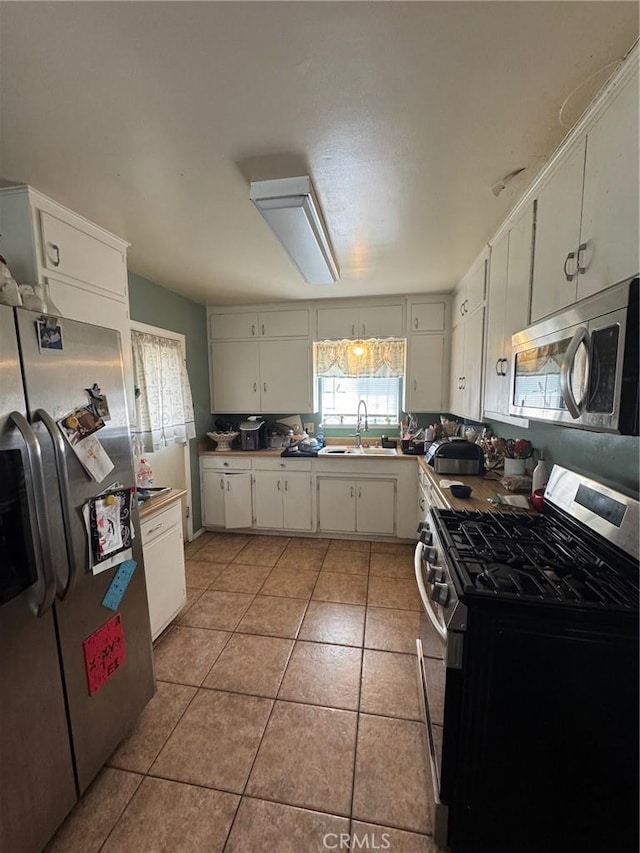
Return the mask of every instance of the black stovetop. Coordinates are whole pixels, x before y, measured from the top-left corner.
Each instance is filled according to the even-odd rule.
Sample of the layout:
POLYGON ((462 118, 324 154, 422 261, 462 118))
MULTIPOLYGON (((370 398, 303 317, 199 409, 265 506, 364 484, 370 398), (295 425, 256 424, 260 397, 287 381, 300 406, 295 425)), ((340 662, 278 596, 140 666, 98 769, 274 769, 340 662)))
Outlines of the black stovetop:
POLYGON ((616 557, 605 545, 592 540, 587 531, 580 531, 556 517, 544 515, 530 516, 512 513, 476 512, 435 509, 433 513, 437 534, 448 556, 448 562, 457 579, 463 597, 475 596, 557 604, 611 610, 637 611, 639 599, 637 577, 624 566, 624 559, 616 557))

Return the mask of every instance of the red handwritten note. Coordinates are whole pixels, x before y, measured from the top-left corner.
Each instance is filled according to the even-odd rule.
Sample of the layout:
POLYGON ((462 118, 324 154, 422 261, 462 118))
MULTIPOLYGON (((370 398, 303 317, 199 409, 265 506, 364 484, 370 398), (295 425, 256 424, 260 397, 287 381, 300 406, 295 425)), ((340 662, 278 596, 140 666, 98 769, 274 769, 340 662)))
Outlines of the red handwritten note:
POLYGON ((89 695, 93 695, 117 670, 125 662, 125 648, 121 615, 116 613, 83 642, 84 653, 89 695))

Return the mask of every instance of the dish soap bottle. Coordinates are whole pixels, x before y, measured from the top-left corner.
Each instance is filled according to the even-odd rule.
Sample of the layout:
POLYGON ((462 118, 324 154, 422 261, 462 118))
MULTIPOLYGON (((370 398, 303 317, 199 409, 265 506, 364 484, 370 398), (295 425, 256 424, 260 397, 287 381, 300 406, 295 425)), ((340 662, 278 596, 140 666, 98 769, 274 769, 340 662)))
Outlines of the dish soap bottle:
POLYGON ((532 474, 532 493, 539 489, 545 487, 549 479, 550 473, 548 462, 544 458, 544 452, 542 449, 539 453, 539 460, 532 474))
POLYGON ((153 486, 154 479, 153 478, 153 473, 150 465, 145 458, 141 458, 137 474, 137 485, 141 488, 149 488, 153 486))

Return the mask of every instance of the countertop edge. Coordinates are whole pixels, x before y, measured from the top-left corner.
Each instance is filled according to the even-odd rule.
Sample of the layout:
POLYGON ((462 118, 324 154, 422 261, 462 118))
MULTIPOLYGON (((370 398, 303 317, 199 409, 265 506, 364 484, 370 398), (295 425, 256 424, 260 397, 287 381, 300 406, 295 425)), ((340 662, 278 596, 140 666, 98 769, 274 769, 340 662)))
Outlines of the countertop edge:
POLYGON ((175 489, 150 498, 141 505, 138 509, 139 516, 141 520, 152 516, 156 513, 169 506, 187 495, 186 489, 175 489))

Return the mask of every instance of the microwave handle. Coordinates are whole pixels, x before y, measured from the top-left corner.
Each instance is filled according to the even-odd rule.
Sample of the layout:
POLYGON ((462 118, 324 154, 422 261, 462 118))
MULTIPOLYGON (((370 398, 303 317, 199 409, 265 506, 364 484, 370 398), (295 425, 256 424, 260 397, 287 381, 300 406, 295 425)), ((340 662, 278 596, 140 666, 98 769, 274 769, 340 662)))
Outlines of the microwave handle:
POLYGON ((568 411, 574 419, 580 418, 584 404, 588 390, 589 360, 588 342, 589 338, 588 330, 584 327, 579 327, 574 334, 564 355, 560 368, 560 388, 562 396, 568 411), (587 386, 584 397, 579 401, 576 400, 569 380, 571 372, 578 349, 584 343, 587 350, 587 386))

